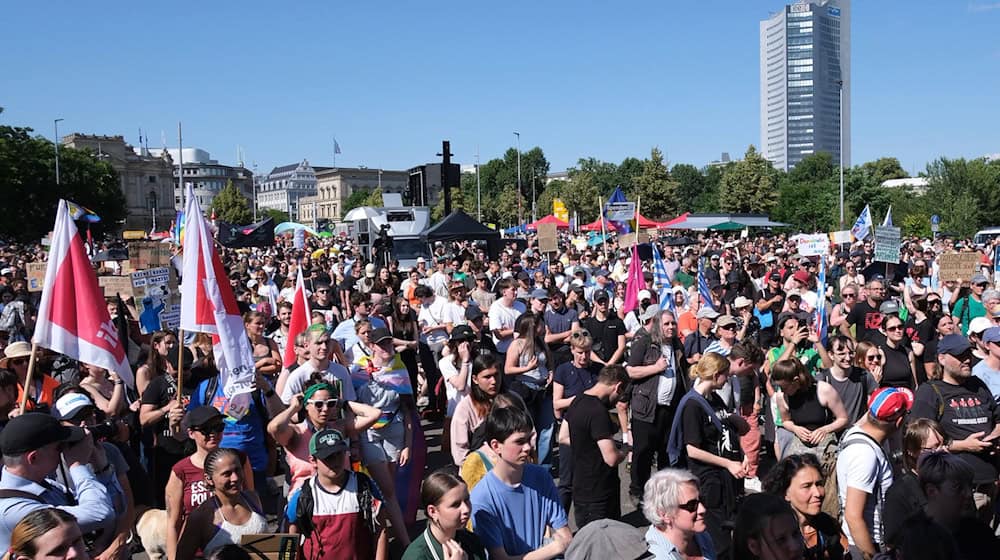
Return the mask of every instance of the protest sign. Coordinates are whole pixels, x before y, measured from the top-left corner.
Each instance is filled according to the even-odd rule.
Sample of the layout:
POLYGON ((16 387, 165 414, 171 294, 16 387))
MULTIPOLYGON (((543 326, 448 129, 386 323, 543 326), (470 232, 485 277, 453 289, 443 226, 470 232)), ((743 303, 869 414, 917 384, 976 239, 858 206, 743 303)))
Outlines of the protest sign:
POLYGON ((144 334, 149 334, 164 328, 175 328, 179 323, 179 295, 173 270, 169 267, 159 267, 131 273, 132 288, 136 309, 139 315, 140 331, 144 334))
POLYGON ((809 235, 802 235, 798 236, 797 247, 798 253, 803 256, 818 256, 827 254, 829 246, 829 239, 827 235, 823 234, 813 234, 809 235))
POLYGON ((636 206, 635 202, 610 202, 606 204, 607 212, 606 219, 610 221, 617 222, 626 221, 635 219, 636 206))
POLYGON ((970 280, 972 275, 976 272, 980 262, 980 255, 977 253, 949 253, 938 256, 939 274, 939 278, 941 282, 952 280, 961 282, 970 280))
POLYGON ((124 300, 133 295, 133 286, 131 276, 99 276, 98 281, 99 285, 103 290, 105 297, 114 297, 119 294, 124 300))
POLYGON ((852 236, 850 230, 842 230, 838 231, 831 232, 831 238, 835 244, 847 244, 852 242, 852 236))
POLYGON ((151 242, 137 241, 129 244, 130 263, 133 270, 144 270, 159 267, 167 266, 171 257, 170 249, 168 245, 158 242, 151 242))
POLYGON ((875 226, 875 240, 874 261, 879 262, 898 264, 900 258, 901 232, 900 228, 889 226, 875 226))
POLYGON ((650 238, 648 234, 644 232, 623 234, 618 236, 618 244, 619 248, 628 248, 637 244, 648 243, 650 238))
POLYGON ((548 223, 544 224, 539 224, 537 227, 539 251, 543 253, 552 253, 557 252, 558 248, 556 224, 552 223, 548 223))
POLYGON ((27 263, 26 266, 28 290, 30 292, 38 292, 42 291, 47 267, 47 263, 43 262, 36 263, 27 263))

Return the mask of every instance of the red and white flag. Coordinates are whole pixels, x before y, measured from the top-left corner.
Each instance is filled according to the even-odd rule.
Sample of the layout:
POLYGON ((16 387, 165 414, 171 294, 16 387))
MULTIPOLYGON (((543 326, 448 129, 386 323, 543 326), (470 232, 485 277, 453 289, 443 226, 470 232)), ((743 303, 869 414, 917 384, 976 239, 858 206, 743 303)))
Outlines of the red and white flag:
MULTIPOLYGON (((190 184, 187 188, 187 204, 185 212, 185 235, 183 245, 183 270, 182 275, 180 328, 185 331, 209 333, 213 335, 214 354, 225 398, 230 399, 236 395, 252 392, 254 388, 255 374, 255 365, 250 344, 237 303, 196 196, 190 184)), ((231 416, 241 416, 230 412, 231 416)))
POLYGON ((105 299, 77 228, 71 217, 65 200, 60 200, 52 235, 49 256, 33 342, 42 347, 58 352, 85 363, 95 365, 116 373, 127 385, 134 386, 134 377, 128 362, 124 346, 110 317, 105 299))
POLYGON ((296 287, 293 297, 292 304, 292 312, 283 360, 283 367, 288 368, 295 364, 296 360, 295 350, 295 340, 298 335, 308 329, 310 325, 310 310, 301 267, 299 267, 297 276, 296 287))

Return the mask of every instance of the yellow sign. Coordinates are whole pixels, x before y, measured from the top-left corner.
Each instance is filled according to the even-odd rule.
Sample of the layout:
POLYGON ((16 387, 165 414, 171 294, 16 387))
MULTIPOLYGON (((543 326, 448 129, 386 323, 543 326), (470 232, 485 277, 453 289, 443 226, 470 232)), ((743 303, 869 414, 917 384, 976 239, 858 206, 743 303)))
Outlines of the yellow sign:
POLYGON ((126 230, 122 232, 123 239, 128 240, 138 240, 145 239, 146 235, 146 232, 142 230, 126 230))
POLYGON ((555 198, 557 199, 553 199, 553 215, 560 220, 565 222, 569 222, 569 216, 568 211, 565 205, 561 199, 555 198))

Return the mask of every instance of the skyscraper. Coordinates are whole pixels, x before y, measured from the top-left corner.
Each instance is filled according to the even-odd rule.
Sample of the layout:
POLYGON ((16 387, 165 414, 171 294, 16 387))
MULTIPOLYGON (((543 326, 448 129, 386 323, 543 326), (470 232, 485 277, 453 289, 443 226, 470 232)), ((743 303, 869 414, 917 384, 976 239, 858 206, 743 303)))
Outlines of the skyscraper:
POLYGON ((761 153, 778 168, 786 171, 807 156, 820 152, 830 153, 834 164, 850 165, 850 0, 804 0, 787 6, 760 22, 760 109, 761 153), (843 142, 841 155, 841 122, 843 142))

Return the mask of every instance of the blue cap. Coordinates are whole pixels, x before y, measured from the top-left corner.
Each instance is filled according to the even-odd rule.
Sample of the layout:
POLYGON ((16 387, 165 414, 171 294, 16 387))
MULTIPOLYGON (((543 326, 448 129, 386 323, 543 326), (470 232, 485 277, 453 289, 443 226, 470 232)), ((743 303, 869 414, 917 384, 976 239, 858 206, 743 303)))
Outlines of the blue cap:
POLYGON ((530 297, 533 299, 542 299, 546 300, 549 299, 549 294, 547 290, 541 288, 537 288, 531 292, 530 297))
MULTIPOLYGON (((941 338, 938 343, 938 354, 950 354, 954 356, 959 356, 970 350, 971 346, 968 340, 963 336, 955 334, 951 334, 941 338)), ((992 330, 993 328, 987 330, 992 330)))
POLYGON ((982 340, 983 344, 993 342, 1000 343, 1000 327, 990 327, 983 332, 982 336, 982 340))

